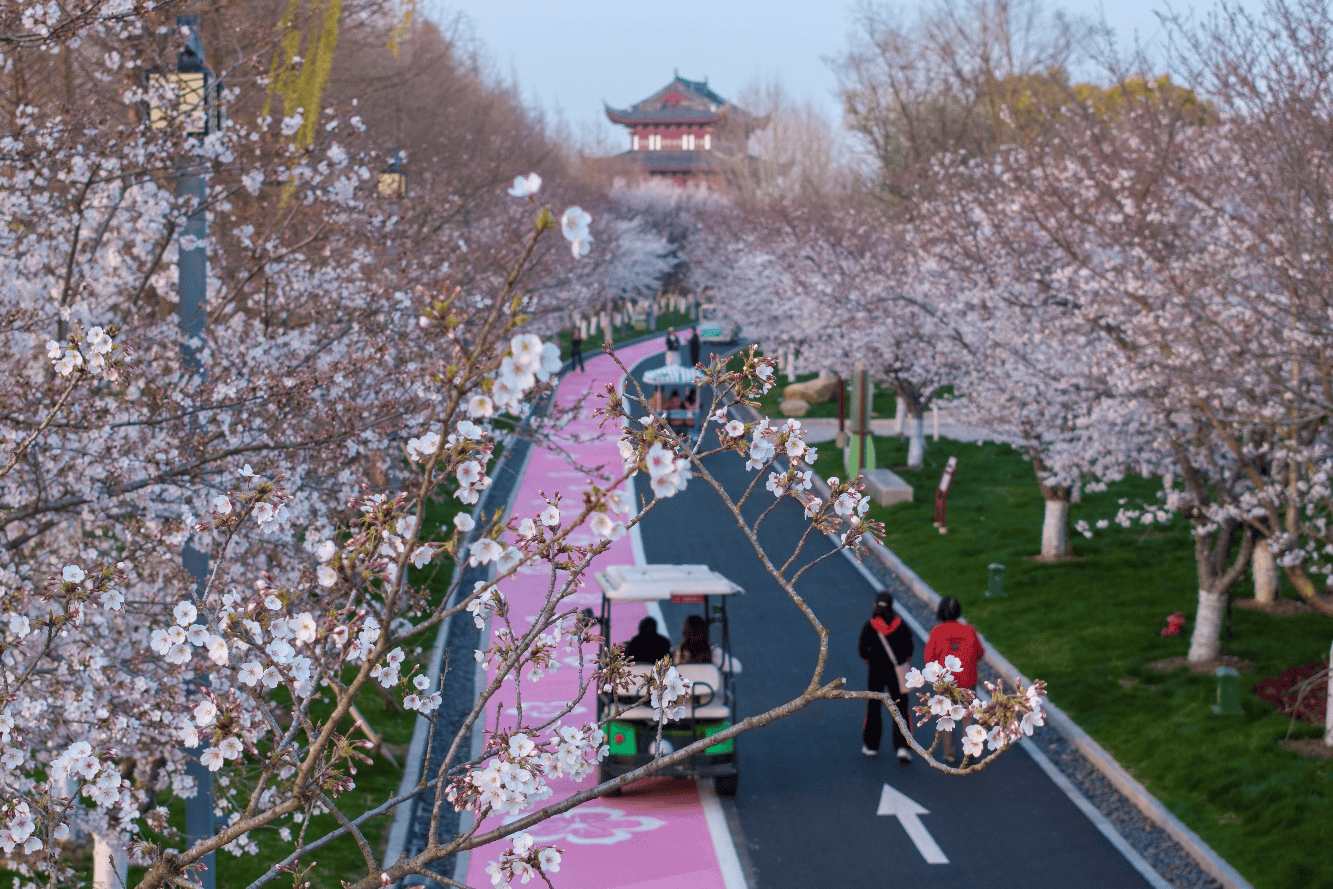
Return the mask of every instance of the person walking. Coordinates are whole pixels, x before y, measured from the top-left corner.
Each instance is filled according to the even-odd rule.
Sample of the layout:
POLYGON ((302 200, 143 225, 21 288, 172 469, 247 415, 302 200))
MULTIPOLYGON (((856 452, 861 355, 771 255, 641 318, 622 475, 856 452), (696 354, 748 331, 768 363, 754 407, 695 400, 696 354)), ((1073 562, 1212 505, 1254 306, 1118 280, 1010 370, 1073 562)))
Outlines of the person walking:
MULTIPOLYGON (((960 623, 959 619, 962 615, 961 604, 954 596, 946 596, 941 599, 937 608, 937 619, 941 622, 930 632, 925 649, 925 663, 935 662, 943 666, 947 657, 954 655, 962 665, 960 670, 953 673, 955 684, 960 688, 973 689, 978 681, 977 664, 986 651, 975 629, 969 625, 960 623)), ((969 716, 956 723, 953 732, 943 732, 941 737, 942 755, 946 762, 959 763, 956 740, 974 720, 969 716)))
POLYGON ((579 372, 585 372, 582 350, 583 340, 579 325, 575 324, 571 330, 570 353, 571 370, 576 367, 579 372))
MULTIPOLYGON (((858 642, 859 655, 868 665, 868 687, 871 692, 888 692, 903 718, 910 725, 911 718, 902 678, 914 650, 912 634, 901 618, 893 613, 892 595, 886 591, 876 594, 872 618, 863 625, 858 642)), ((863 727, 863 754, 870 757, 878 754, 882 736, 881 701, 869 699, 863 727)), ((891 720, 893 727, 893 745, 900 761, 907 763, 912 759, 906 739, 897 722, 891 720)))
POLYGON ((701 346, 697 328, 691 328, 691 334, 687 342, 689 355, 689 366, 694 367, 698 365, 700 360, 701 346))
POLYGON ((678 365, 680 361, 680 353, 679 355, 680 342, 675 332, 674 327, 668 329, 664 344, 665 352, 665 365, 670 366, 678 365))

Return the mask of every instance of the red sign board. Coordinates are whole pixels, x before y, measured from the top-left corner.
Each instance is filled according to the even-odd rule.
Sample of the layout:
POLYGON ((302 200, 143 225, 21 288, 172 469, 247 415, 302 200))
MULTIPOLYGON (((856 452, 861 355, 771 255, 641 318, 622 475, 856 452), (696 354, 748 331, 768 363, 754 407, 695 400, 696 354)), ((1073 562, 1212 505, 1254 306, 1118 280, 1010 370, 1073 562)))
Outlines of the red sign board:
POLYGON ((670 598, 671 603, 684 604, 703 604, 705 601, 705 596, 701 594, 689 594, 673 593, 670 598))

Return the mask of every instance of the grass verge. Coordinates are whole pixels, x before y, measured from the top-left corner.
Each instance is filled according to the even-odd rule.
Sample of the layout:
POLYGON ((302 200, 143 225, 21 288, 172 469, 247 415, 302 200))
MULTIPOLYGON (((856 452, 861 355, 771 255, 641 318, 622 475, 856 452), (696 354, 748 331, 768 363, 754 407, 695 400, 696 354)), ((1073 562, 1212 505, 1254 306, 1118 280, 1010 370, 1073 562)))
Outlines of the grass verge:
MULTIPOLYGON (((1072 560, 1054 563, 1037 562, 1043 506, 1030 463, 1007 446, 944 441, 930 444, 922 471, 905 470, 906 441, 876 437, 880 465, 895 469, 917 492, 914 503, 872 508, 872 516, 886 523, 885 543, 941 595, 954 595, 962 602, 965 616, 1020 669, 1048 681, 1052 698, 1156 796, 1259 889, 1306 885, 1333 886, 1333 857, 1328 854, 1327 830, 1333 823, 1333 761, 1306 758, 1278 747, 1292 724, 1251 692, 1257 681, 1327 655, 1333 622, 1313 612, 1282 618, 1234 608, 1225 652, 1251 663, 1241 671, 1243 716, 1215 716, 1209 706, 1216 701, 1215 679, 1181 670, 1160 674, 1148 664, 1186 655, 1196 602, 1194 562, 1186 526, 1121 529, 1114 525, 1089 539, 1075 537, 1072 560), (959 457, 948 505, 948 535, 940 535, 933 526, 933 492, 948 456, 959 457), (986 599, 987 564, 1005 563, 1008 599, 986 599), (1160 637, 1168 613, 1181 611, 1192 621, 1180 637, 1160 637)), ((1153 483, 1132 478, 1071 506, 1071 520, 1113 518, 1121 498, 1152 500, 1153 483)), ((826 442, 815 467, 823 477, 842 474, 840 452, 826 442)), ((1297 723, 1292 738, 1319 737, 1322 728, 1297 723)), ((1236 594, 1249 595, 1242 580, 1236 594)))

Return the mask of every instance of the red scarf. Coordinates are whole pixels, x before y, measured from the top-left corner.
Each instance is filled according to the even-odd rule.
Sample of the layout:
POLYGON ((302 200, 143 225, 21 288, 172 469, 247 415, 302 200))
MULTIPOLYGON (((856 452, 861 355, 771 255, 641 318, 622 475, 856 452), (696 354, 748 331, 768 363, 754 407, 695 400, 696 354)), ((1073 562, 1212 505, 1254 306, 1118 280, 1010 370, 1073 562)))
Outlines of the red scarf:
POLYGON ((883 618, 877 616, 872 618, 871 625, 877 632, 886 635, 894 631, 900 626, 902 622, 901 618, 896 616, 891 624, 884 621, 883 618))

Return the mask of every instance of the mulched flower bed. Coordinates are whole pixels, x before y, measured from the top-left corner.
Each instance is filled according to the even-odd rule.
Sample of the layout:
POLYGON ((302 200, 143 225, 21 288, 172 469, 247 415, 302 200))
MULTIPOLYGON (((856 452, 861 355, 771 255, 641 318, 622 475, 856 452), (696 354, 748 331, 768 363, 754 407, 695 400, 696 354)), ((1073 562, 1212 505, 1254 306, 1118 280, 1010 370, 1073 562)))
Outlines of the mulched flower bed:
POLYGON ((1320 725, 1324 724, 1326 716, 1328 661, 1311 663, 1288 669, 1275 678, 1264 679, 1256 685, 1255 690, 1258 697, 1279 709, 1283 714, 1301 721, 1320 725))

